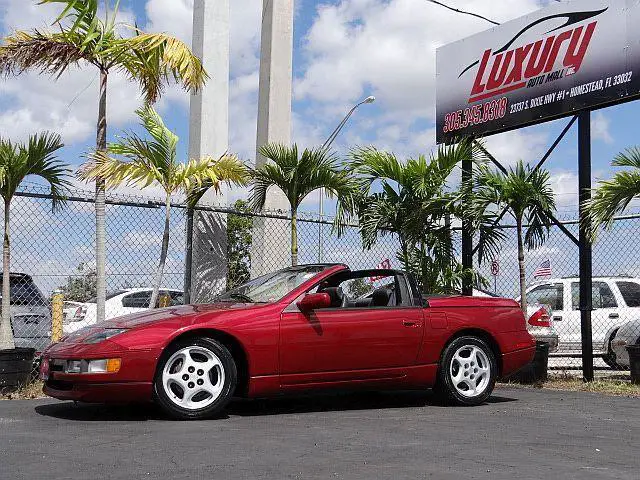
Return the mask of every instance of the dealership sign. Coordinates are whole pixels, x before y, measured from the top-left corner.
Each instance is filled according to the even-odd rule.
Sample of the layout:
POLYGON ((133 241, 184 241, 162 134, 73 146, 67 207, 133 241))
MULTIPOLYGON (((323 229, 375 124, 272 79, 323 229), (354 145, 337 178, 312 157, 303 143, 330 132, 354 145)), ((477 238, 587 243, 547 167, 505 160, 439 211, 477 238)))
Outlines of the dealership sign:
POLYGON ((640 94, 640 3, 635 0, 582 0, 557 4, 459 41, 437 49, 437 143, 468 135, 480 136, 507 130, 567 115, 579 110, 622 102, 640 94))

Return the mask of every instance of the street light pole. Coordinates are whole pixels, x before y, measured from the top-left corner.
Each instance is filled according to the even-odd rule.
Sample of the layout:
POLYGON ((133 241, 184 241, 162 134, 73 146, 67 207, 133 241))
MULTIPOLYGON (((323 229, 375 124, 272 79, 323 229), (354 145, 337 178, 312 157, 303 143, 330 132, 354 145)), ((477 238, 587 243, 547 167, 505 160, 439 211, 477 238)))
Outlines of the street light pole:
MULTIPOLYGON (((355 111, 363 104, 372 104, 375 100, 375 96, 368 96, 368 97, 352 107, 351 109, 330 135, 324 143, 322 147, 324 150, 328 150, 355 111)), ((319 216, 320 222, 318 225, 318 262, 322 262, 323 252, 322 222, 324 215, 324 188, 320 188, 319 193, 320 197, 319 202, 319 216)))

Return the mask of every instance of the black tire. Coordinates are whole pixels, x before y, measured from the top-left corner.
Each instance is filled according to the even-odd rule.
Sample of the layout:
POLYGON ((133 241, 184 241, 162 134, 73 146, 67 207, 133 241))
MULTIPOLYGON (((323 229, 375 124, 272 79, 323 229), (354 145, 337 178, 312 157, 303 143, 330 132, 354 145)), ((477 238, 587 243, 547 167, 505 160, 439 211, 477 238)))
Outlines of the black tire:
POLYGON ((625 370, 625 367, 617 363, 616 355, 612 348, 612 342, 617 334, 618 330, 615 330, 610 336, 607 342, 607 350, 606 354, 604 354, 602 358, 605 363, 614 370, 625 370))
POLYGON ((433 390, 444 403, 467 406, 473 406, 482 404, 487 400, 493 391, 498 374, 498 366, 493 351, 484 340, 473 336, 463 336, 455 339, 446 346, 442 354, 440 364, 437 375, 437 380, 433 390), (462 394, 455 385, 450 373, 453 364, 458 362, 453 360, 456 352, 466 346, 473 346, 479 349, 483 353, 486 358, 488 371, 488 379, 482 391, 475 395, 467 396, 462 394))
POLYGON ((158 405, 168 414, 176 419, 191 420, 210 418, 220 414, 232 398, 237 384, 237 369, 234 359, 226 346, 215 340, 204 337, 194 337, 181 340, 169 346, 163 353, 158 363, 154 380, 154 397, 158 405), (175 353, 189 347, 206 349, 220 360, 224 377, 220 394, 212 403, 198 409, 184 408, 170 398, 163 384, 163 372, 167 363, 175 353))

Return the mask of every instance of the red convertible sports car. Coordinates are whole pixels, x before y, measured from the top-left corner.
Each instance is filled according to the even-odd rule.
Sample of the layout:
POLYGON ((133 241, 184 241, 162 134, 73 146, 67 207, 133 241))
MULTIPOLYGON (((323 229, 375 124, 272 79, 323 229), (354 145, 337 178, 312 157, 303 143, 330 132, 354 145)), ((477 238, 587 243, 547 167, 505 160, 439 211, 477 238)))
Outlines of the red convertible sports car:
POLYGON ((444 296, 423 299, 411 276, 396 270, 351 271, 347 266, 322 264, 291 267, 258 278, 218 297, 213 304, 172 307, 124 316, 71 334, 45 350, 41 370, 45 393, 55 398, 91 402, 126 402, 155 401, 170 414, 179 418, 199 418, 217 415, 234 396, 261 397, 291 392, 337 388, 398 389, 432 389, 452 403, 471 405, 482 403, 490 396, 497 378, 514 372, 533 360, 535 341, 527 331, 523 314, 514 299, 444 296))

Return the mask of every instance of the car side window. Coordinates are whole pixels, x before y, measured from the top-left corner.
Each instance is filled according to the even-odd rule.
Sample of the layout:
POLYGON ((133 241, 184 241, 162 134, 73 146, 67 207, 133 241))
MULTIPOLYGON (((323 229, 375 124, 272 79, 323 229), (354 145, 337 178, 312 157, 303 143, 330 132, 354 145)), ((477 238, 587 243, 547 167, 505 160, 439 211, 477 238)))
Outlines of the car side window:
POLYGON ((536 287, 527 293, 527 301, 529 304, 536 303, 550 305, 553 310, 562 311, 563 309, 563 284, 548 284, 536 287))
POLYGON ((344 307, 351 308, 394 307, 401 304, 402 300, 402 294, 398 288, 398 282, 394 276, 385 276, 376 278, 355 278, 344 281, 339 285, 348 299, 343 304, 344 307))
POLYGON ((624 300, 628 307, 640 307, 640 284, 634 282, 626 281, 618 281, 616 283, 624 300))
MULTIPOLYGON (((617 304, 612 291, 608 284, 600 281, 601 282, 593 282, 592 287, 592 309, 611 308, 616 308, 617 304)), ((579 310, 580 306, 579 301, 580 296, 579 293, 579 282, 572 282, 571 286, 572 306, 572 310, 579 310)))
POLYGON ((152 291, 146 291, 140 292, 133 293, 123 297, 122 302, 122 307, 133 308, 148 308, 151 298, 152 291))
POLYGON ((184 304, 184 296, 183 292, 175 291, 170 291, 169 294, 171 298, 170 306, 179 306, 184 304))

